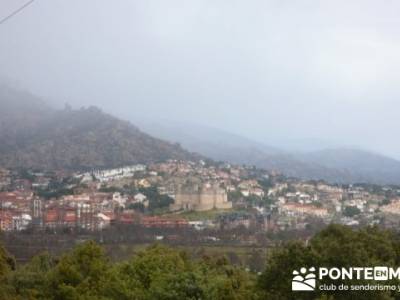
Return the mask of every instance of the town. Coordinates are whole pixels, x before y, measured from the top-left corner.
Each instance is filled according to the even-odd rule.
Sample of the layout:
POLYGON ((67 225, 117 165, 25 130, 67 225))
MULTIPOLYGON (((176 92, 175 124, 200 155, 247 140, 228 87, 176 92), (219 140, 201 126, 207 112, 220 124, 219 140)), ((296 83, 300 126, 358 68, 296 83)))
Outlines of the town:
POLYGON ((0 177, 0 225, 2 231, 45 230, 55 232, 65 231, 86 232, 101 231, 111 226, 127 224, 140 226, 146 228, 192 228, 199 231, 206 229, 220 230, 244 228, 256 233, 263 233, 275 234, 280 232, 299 231, 320 227, 333 222, 350 226, 377 225, 394 228, 398 223, 397 219, 400 214, 400 187, 362 184, 346 185, 331 185, 321 181, 306 181, 285 177, 280 174, 245 166, 238 166, 222 163, 179 161, 170 160, 165 162, 146 165, 134 165, 114 169, 96 170, 84 173, 77 173, 65 171, 53 172, 43 172, 36 170, 0 170, 0 177))

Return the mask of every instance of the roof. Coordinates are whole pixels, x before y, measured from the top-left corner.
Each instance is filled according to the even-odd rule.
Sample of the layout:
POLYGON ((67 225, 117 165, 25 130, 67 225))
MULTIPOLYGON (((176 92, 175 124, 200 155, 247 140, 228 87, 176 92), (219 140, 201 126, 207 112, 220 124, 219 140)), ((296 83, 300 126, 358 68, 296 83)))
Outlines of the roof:
POLYGON ((46 212, 45 215, 44 221, 47 223, 52 222, 56 222, 58 219, 58 211, 56 210, 50 210, 46 212))

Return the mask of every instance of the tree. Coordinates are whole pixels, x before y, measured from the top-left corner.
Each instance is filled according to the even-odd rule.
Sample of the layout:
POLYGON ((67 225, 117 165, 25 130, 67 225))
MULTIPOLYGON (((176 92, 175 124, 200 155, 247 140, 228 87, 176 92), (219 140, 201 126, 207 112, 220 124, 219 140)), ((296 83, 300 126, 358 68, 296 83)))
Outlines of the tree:
MULTIPOLYGON (((46 299, 47 279, 48 281, 47 274, 56 264, 56 260, 47 253, 43 253, 35 257, 27 264, 18 269, 9 276, 8 281, 12 289, 12 294, 18 295, 24 299, 46 299)), ((11 293, 9 291, 9 296, 11 293)))
POLYGON ((159 245, 152 246, 134 256, 131 260, 116 264, 110 263, 102 248, 93 242, 87 242, 76 247, 70 252, 64 255, 58 260, 46 254, 39 255, 29 263, 14 271, 8 266, 0 285, 0 299, 24 300, 28 299, 33 300, 55 299, 60 300, 92 300, 151 300, 155 299, 164 300, 186 299, 195 300, 211 300, 215 299, 238 300, 254 299, 254 281, 252 275, 242 269, 232 266, 225 257, 210 257, 204 256, 199 260, 190 259, 186 252, 159 245))
MULTIPOLYGON (((291 292, 290 285, 292 278, 292 272, 302 267, 335 267, 366 266, 370 267, 379 266, 397 267, 400 261, 400 243, 398 238, 391 232, 373 227, 369 227, 359 230, 352 230, 351 228, 339 225, 330 225, 312 238, 307 246, 301 242, 291 242, 273 251, 267 262, 267 268, 258 281, 258 285, 268 299, 308 299, 312 298, 329 299, 386 299, 390 296, 397 296, 388 292, 380 291, 349 291, 338 293, 334 291, 324 292, 318 291, 305 293, 301 292, 295 293, 291 292)), ((351 279, 336 283, 356 284, 351 279)), ((329 279, 325 279, 320 284, 329 284, 334 283, 329 279)), ((369 282, 357 280, 357 284, 365 284, 369 282)))
POLYGON ((53 270, 48 273, 48 299, 62 300, 77 299, 99 299, 104 298, 106 282, 112 278, 110 271, 111 267, 106 257, 102 248, 93 242, 88 242, 78 246, 70 253, 63 256, 53 270))
POLYGON ((301 268, 304 267, 308 268, 317 265, 316 259, 317 259, 311 248, 306 246, 300 242, 290 242, 284 246, 273 251, 267 259, 267 267, 265 272, 263 272, 258 281, 258 286, 263 291, 265 299, 309 299, 309 294, 293 294, 291 288, 292 272, 301 268))
POLYGON ((347 216, 348 217, 353 217, 360 214, 361 213, 360 209, 355 206, 346 206, 344 210, 343 215, 347 216))
POLYGON ((7 275, 11 270, 15 269, 15 261, 1 245, 0 247, 0 280, 7 276, 7 275))
POLYGON ((160 245, 155 245, 140 253, 129 262, 122 266, 121 273, 125 276, 127 281, 138 287, 143 291, 144 299, 219 299, 230 299, 240 300, 251 299, 253 290, 252 287, 252 282, 247 273, 238 268, 231 266, 225 258, 216 258, 204 257, 199 261, 190 260, 186 252, 176 250, 160 245))
POLYGON ((10 286, 7 281, 7 277, 13 272, 11 271, 15 269, 15 262, 14 260, 7 252, 1 245, 0 248, 0 299, 12 299, 11 297, 7 298, 8 296, 12 294, 12 290, 11 286, 10 286))
POLYGON ((155 245, 142 252, 138 253, 131 261, 121 265, 119 273, 123 276, 125 281, 131 286, 135 286, 143 295, 144 299, 199 299, 202 293, 197 286, 194 278, 190 271, 192 266, 183 252, 179 252, 163 246, 155 245), (192 297, 185 297, 190 295, 192 297))
POLYGON ((142 193, 146 196, 149 201, 149 209, 152 211, 159 209, 170 207, 168 206, 174 202, 172 198, 167 195, 163 195, 159 194, 157 188, 155 187, 151 187, 149 188, 141 188, 140 191, 142 193))

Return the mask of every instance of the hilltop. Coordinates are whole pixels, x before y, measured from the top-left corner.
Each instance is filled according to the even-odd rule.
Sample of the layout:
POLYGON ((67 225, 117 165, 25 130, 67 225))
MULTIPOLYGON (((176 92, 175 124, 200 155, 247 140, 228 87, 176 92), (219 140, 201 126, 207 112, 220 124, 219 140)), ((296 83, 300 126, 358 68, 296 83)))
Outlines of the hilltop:
POLYGON ((197 159, 198 156, 185 150, 177 144, 172 144, 144 133, 130 122, 124 121, 103 112, 97 107, 82 108, 77 110, 67 107, 62 110, 53 109, 38 98, 28 93, 19 91, 8 87, 0 86, 0 166, 8 168, 19 168, 17 167, 48 169, 86 169, 108 167, 114 167, 137 163, 146 163, 171 159, 197 159))
POLYGON ((156 122, 138 121, 145 132, 157 137, 180 143, 185 148, 215 160, 241 164, 252 165, 270 170, 275 170, 288 176, 306 179, 318 180, 322 179, 332 183, 355 183, 359 182, 381 184, 400 184, 400 161, 384 155, 370 151, 338 145, 326 145, 314 140, 305 141, 301 147, 290 147, 283 149, 278 146, 263 143, 235 134, 218 129, 205 126, 186 123, 175 123, 161 120, 156 122))

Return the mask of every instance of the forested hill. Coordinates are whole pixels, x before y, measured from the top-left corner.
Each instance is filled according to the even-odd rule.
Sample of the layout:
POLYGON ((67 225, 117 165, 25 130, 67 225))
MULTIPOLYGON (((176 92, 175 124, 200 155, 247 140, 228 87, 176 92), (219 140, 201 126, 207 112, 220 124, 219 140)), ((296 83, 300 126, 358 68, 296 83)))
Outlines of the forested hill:
POLYGON ((77 110, 67 107, 63 110, 54 110, 32 95, 0 85, 0 166, 10 168, 22 167, 52 169, 64 168, 73 169, 82 169, 108 167, 115 167, 128 164, 141 163, 146 163, 168 159, 197 159, 198 156, 182 149, 179 145, 169 143, 146 134, 130 123, 119 119, 103 112, 95 107, 84 108, 77 110))

